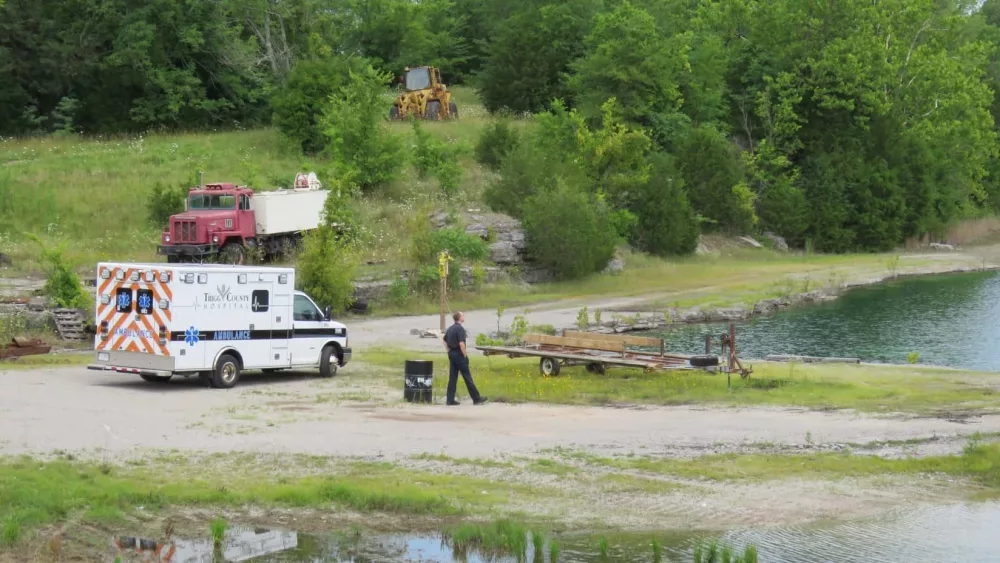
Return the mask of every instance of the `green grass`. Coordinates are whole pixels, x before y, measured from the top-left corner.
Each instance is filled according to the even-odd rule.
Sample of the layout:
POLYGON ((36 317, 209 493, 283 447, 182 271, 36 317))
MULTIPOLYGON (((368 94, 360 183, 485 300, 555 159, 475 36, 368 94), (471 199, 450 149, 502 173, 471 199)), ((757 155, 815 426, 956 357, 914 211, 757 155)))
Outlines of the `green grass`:
MULTIPOLYGON (((537 360, 481 356, 473 350, 472 368, 478 387, 494 401, 517 403, 531 402, 584 405, 646 404, 786 405, 818 409, 854 409, 867 412, 900 412, 927 414, 962 411, 988 411, 1000 408, 1000 394, 986 386, 996 374, 906 366, 757 363, 750 379, 744 380, 735 375, 728 389, 726 375, 696 371, 643 373, 639 370, 611 369, 604 375, 588 374, 583 367, 564 368, 559 377, 544 377, 539 374, 537 360)), ((391 349, 368 349, 362 357, 366 363, 397 369, 407 359, 441 360, 442 355, 391 349)))
MULTIPOLYGON (((487 524, 465 524, 446 531, 443 535, 446 541, 456 553, 466 557, 470 553, 477 553, 490 558, 498 558, 506 556, 513 556, 522 561, 527 551, 529 530, 524 524, 510 520, 500 520, 487 524)), ((544 537, 539 532, 537 537, 533 538, 535 545, 544 544, 544 537)))
POLYGON ((220 516, 211 521, 209 526, 210 530, 210 537, 214 545, 219 546, 223 542, 228 525, 226 520, 220 516))
POLYGON ((15 361, 0 361, 0 374, 6 371, 47 368, 57 366, 83 366, 93 361, 93 352, 81 352, 79 353, 68 353, 26 356, 20 358, 15 361))
MULTIPOLYGON (((499 506, 512 496, 527 494, 527 490, 507 484, 460 476, 445 476, 403 469, 389 464, 357 462, 324 468, 322 475, 295 478, 275 477, 274 471, 262 472, 241 464, 244 470, 236 474, 210 463, 198 463, 198 473, 192 473, 185 463, 173 468, 122 467, 60 460, 48 462, 19 458, 0 461, 0 540, 14 544, 28 530, 79 517, 85 522, 100 523, 117 522, 140 506, 147 512, 175 506, 236 507, 254 505, 300 508, 339 508, 365 513, 375 512, 408 515, 455 516, 499 506), (227 477, 211 478, 216 473, 227 477)), ((213 535, 217 528, 214 522, 211 527, 213 535)))
POLYGON ((828 479, 848 477, 868 477, 890 475, 943 474, 970 477, 988 488, 1000 489, 1000 444, 969 443, 962 455, 937 456, 891 459, 846 453, 825 453, 801 455, 729 454, 704 456, 692 459, 677 459, 642 457, 630 458, 611 458, 596 456, 583 452, 562 452, 566 458, 590 465, 621 470, 628 470, 689 480, 728 481, 762 481, 794 478, 813 479, 828 479))

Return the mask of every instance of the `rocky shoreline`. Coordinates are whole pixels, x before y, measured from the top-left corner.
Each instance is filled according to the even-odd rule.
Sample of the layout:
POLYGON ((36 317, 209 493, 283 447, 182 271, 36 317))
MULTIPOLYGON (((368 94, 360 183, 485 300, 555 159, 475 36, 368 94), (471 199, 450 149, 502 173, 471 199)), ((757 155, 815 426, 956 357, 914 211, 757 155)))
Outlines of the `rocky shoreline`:
MULTIPOLYGON (((698 306, 687 308, 669 308, 657 313, 615 311, 610 320, 603 320, 600 324, 592 323, 586 330, 591 332, 610 334, 656 330, 677 324, 700 324, 744 321, 754 317, 773 314, 781 310, 800 305, 819 303, 835 300, 846 291, 909 278, 988 271, 1000 271, 1000 265, 986 265, 982 267, 957 267, 936 271, 923 271, 883 275, 859 280, 846 281, 836 287, 830 287, 757 301, 751 306, 736 306, 719 308, 698 306)), ((579 330, 580 326, 562 327, 569 330, 579 330)), ((603 317, 609 311, 602 311, 603 317)))

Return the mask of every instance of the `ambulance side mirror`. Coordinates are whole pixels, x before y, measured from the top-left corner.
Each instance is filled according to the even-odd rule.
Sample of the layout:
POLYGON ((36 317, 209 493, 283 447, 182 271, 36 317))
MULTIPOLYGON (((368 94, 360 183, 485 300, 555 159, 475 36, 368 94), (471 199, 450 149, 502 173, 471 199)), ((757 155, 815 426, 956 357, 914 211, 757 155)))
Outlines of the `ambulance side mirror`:
POLYGON ((332 307, 328 305, 324 308, 323 312, 325 320, 332 320, 332 307))

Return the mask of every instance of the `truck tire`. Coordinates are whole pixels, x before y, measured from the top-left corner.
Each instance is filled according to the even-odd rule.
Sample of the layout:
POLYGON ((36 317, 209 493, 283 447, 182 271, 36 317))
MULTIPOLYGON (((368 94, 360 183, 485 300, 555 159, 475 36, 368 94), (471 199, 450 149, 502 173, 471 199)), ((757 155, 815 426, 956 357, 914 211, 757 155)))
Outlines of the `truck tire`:
POLYGON ((454 102, 449 102, 449 117, 456 120, 459 118, 459 114, 457 104, 454 102))
POLYGON ((689 358, 690 365, 693 367, 711 367, 720 365, 718 356, 706 355, 696 355, 689 358))
POLYGON ((220 253, 220 262, 224 264, 243 265, 246 261, 246 252, 242 244, 233 242, 225 244, 220 253))
POLYGON ((222 389, 229 389, 235 386, 239 379, 241 370, 239 362, 232 354, 223 354, 219 359, 212 374, 211 381, 212 387, 222 389))
POLYGON ((436 121, 440 119, 441 110, 441 106, 440 102, 436 101, 432 101, 427 103, 426 110, 426 116, 425 116, 427 120, 436 121))
POLYGON ((326 345, 321 352, 320 367, 320 376, 324 378, 328 378, 336 376, 338 368, 338 360, 335 348, 331 345, 326 345))
POLYGON ((170 381, 172 376, 158 376, 154 375, 140 374, 140 377, 144 380, 148 382, 155 383, 166 383, 170 381))

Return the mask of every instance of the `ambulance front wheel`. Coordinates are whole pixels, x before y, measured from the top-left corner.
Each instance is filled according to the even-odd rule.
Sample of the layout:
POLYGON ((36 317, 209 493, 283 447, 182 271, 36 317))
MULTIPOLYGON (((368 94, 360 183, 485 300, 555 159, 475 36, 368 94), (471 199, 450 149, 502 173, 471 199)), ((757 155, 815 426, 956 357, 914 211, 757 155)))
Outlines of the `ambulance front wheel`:
POLYGON ((234 387, 239 379, 241 370, 239 362, 235 357, 229 354, 224 354, 219 359, 212 375, 211 382, 212 386, 216 388, 227 389, 234 387))
POLYGON ((323 347, 320 365, 320 373, 321 377, 327 378, 335 376, 337 374, 338 364, 338 360, 335 348, 330 345, 323 347))

